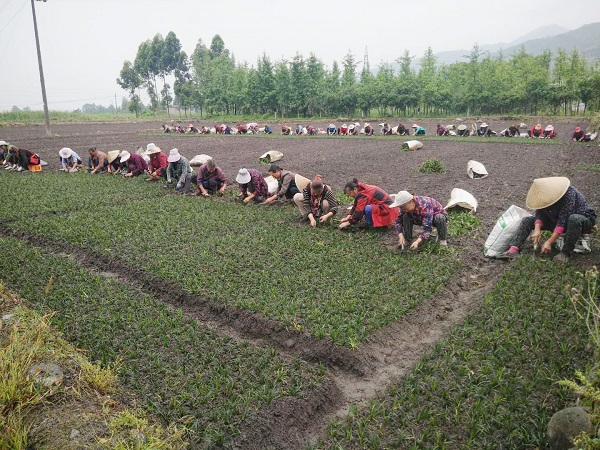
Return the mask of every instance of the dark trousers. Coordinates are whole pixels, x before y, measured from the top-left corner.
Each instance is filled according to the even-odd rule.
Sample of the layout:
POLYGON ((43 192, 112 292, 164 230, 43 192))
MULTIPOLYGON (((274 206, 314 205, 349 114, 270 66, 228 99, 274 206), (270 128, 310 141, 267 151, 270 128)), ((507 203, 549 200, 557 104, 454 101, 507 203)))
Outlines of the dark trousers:
MULTIPOLYGON (((88 159, 88 169, 91 171, 94 167, 98 166, 99 161, 98 158, 94 158, 90 157, 88 159)), ((103 165, 103 166, 98 169, 100 171, 106 171, 108 167, 109 163, 105 158, 103 165)))
MULTIPOLYGON (((447 216, 443 214, 438 214, 434 216, 433 225, 437 230, 439 240, 447 240, 447 216)), ((406 240, 412 240, 413 236, 413 230, 414 222, 413 218, 411 214, 404 214, 402 220, 403 233, 406 240)))
MULTIPOLYGON (((214 195, 222 186, 222 182, 212 179, 208 179, 210 180, 206 180, 202 181, 202 186, 206 189, 209 194, 214 195)), ((191 181, 196 184, 198 184, 197 175, 193 175, 191 178, 191 181)))
MULTIPOLYGON (((574 214, 568 217, 564 235, 564 245, 561 252, 570 255, 574 248, 581 234, 589 234, 594 226, 594 222, 584 215, 574 214)), ((509 244, 515 246, 520 248, 535 228, 535 217, 531 216, 522 219, 517 232, 509 244)), ((542 219, 543 223, 542 230, 549 231, 553 231, 556 225, 554 221, 542 219)))
POLYGON ((18 158, 19 162, 18 163, 24 170, 28 170, 29 166, 29 158, 26 150, 22 149, 20 149, 18 158))
POLYGON ((290 200, 293 199, 295 194, 300 193, 300 192, 294 180, 291 182, 287 191, 285 194, 286 199, 290 200))

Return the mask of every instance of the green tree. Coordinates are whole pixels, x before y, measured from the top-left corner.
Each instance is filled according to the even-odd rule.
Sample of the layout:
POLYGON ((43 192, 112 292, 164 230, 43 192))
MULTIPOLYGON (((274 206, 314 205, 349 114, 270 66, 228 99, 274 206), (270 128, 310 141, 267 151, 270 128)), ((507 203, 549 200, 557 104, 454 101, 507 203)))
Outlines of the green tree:
POLYGON ((357 106, 357 88, 356 71, 357 63, 351 51, 348 51, 342 62, 344 68, 342 73, 341 82, 341 92, 340 105, 343 111, 347 116, 351 117, 353 116, 357 106))
POLYGON ((141 87, 143 80, 135 69, 133 65, 130 61, 125 61, 120 73, 120 76, 116 81, 123 89, 128 91, 130 95, 130 101, 128 105, 131 111, 136 113, 136 118, 141 110, 139 99, 139 95, 136 95, 136 91, 141 87), (135 96, 138 101, 133 101, 135 96))

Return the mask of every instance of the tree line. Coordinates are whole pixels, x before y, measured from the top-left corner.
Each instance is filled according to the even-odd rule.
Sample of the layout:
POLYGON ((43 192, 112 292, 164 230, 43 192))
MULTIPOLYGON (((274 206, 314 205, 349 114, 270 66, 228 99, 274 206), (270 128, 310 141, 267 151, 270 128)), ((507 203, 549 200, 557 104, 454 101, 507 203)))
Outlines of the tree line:
POLYGON ((202 115, 274 115, 278 117, 349 117, 378 115, 383 116, 506 114, 579 114, 589 110, 600 111, 600 62, 590 63, 576 50, 569 52, 560 49, 555 56, 549 50, 537 56, 528 54, 524 48, 510 57, 500 54, 492 56, 475 45, 463 61, 447 65, 438 65, 432 49, 428 48, 421 59, 418 70, 414 69, 413 57, 407 49, 394 63, 382 63, 373 71, 366 59, 359 73, 357 60, 350 51, 341 60, 328 67, 313 53, 307 58, 297 53, 293 58, 273 61, 265 53, 258 58, 255 65, 237 62, 219 35, 214 36, 209 47, 199 40, 191 56, 184 52, 175 33, 169 32, 165 39, 159 34, 140 44, 134 61, 125 61, 117 83, 130 94, 128 108, 137 115, 143 107, 140 95, 141 89, 145 89, 150 99, 149 108, 154 111, 168 111, 172 105, 186 112, 193 110, 202 115), (173 89, 166 81, 174 78, 173 89))

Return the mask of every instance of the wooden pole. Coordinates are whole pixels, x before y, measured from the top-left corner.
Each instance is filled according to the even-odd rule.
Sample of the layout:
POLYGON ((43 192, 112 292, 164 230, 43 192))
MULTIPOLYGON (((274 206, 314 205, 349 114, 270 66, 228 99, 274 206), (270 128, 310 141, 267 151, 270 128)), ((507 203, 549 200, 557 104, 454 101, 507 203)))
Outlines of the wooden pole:
POLYGON ((51 136, 50 122, 47 99, 45 85, 43 70, 42 61, 37 24, 34 2, 34 0, 31 0, 31 4, 32 10, 34 27, 36 43, 40 78, 42 93, 44 110, 45 122, 46 135, 51 136))

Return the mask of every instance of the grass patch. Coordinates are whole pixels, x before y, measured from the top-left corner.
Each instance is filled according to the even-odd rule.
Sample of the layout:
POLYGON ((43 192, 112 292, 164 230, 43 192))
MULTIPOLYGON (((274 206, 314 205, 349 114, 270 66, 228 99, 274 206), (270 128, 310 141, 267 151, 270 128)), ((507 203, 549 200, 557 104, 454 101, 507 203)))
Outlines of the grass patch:
MULTIPOLYGON (((130 446, 115 447, 116 439, 100 437, 109 426, 108 422, 125 414, 137 419, 144 418, 145 427, 138 430, 158 449, 182 449, 187 446, 183 440, 184 427, 172 425, 164 429, 153 424, 145 418, 143 411, 129 411, 113 400, 102 405, 99 398, 107 392, 116 392, 117 378, 112 368, 101 368, 101 375, 104 385, 102 390, 85 375, 88 367, 98 367, 63 339, 50 323, 51 314, 42 315, 24 306, 20 300, 0 285, 0 310, 2 314, 10 313, 10 318, 4 323, 0 323, 0 344, 3 350, 0 355, 0 448, 14 450, 32 448, 72 448, 76 445, 98 448, 95 444, 111 442, 110 448, 140 448, 141 443, 140 434, 128 436, 121 432, 121 442, 130 446), (36 383, 27 376, 33 363, 48 361, 58 363, 65 371, 65 380, 62 385, 49 387, 36 383), (73 441, 69 436, 74 428, 81 431, 77 441, 73 441), (93 432, 87 428, 93 421, 93 432), (86 410, 85 417, 80 413, 82 408, 86 410), (79 377, 70 375, 79 372, 79 377)), ((129 432, 133 427, 121 430, 129 432)))
POLYGON ((435 159, 431 159, 424 162, 419 169, 419 172, 424 173, 445 173, 445 168, 444 164, 441 160, 435 159))
POLYGON ((192 442, 213 446, 224 445, 226 439, 237 436, 239 423, 250 413, 281 397, 302 395, 320 384, 324 373, 324 368, 311 366, 297 359, 285 363, 273 348, 255 348, 218 335, 185 318, 180 311, 173 311, 163 304, 137 292, 117 281, 89 273, 66 257, 48 255, 13 239, 1 238, 0 243, 0 263, 5 281, 36 308, 58 312, 52 322, 79 347, 87 349, 93 359, 109 366, 119 360, 119 378, 126 387, 138 395, 148 406, 150 413, 171 424, 186 419, 192 442))
POLYGON ((594 164, 580 164, 578 165, 573 169, 581 171, 585 171, 600 172, 600 163, 596 163, 594 164))
POLYGON ((550 417, 570 399, 569 391, 555 381, 572 374, 574 368, 583 366, 590 356, 586 350, 587 338, 585 324, 579 320, 563 287, 578 280, 572 269, 543 260, 521 257, 486 298, 483 307, 472 315, 445 340, 437 342, 434 349, 419 361, 411 373, 395 385, 382 397, 373 401, 363 410, 352 409, 346 420, 331 422, 328 431, 328 439, 318 447, 330 449, 345 448, 367 449, 393 448, 436 449, 497 449, 500 442, 503 448, 546 448, 546 428, 550 417))
MULTIPOLYGON (((176 196, 166 196, 142 201, 122 191, 125 180, 108 178, 122 197, 116 205, 76 211, 70 214, 41 216, 33 220, 23 218, 9 225, 37 234, 74 243, 119 259, 126 264, 143 269, 180 284, 190 292, 243 309, 258 311, 291 327, 306 330, 318 338, 330 338, 339 345, 354 346, 375 330, 405 315, 417 304, 437 291, 460 266, 455 254, 433 255, 425 253, 402 258, 382 247, 379 232, 344 233, 328 225, 315 230, 295 224, 294 208, 275 207, 257 208, 245 207, 234 202, 176 196)), ((95 189, 82 184, 79 191, 85 199, 84 189, 95 189)), ((46 201, 59 204, 61 199, 52 196, 46 201)))

